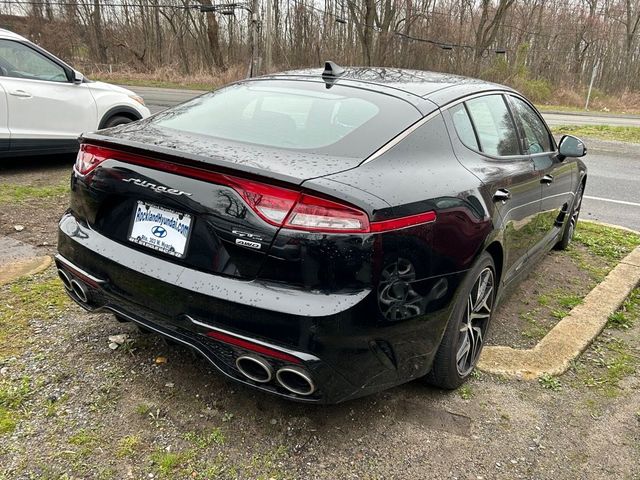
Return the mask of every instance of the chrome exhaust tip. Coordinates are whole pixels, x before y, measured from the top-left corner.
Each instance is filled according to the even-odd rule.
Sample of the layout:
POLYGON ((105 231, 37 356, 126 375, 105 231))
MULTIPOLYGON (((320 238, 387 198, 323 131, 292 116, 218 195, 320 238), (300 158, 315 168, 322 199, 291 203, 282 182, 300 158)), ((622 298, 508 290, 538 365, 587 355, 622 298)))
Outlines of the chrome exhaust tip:
POLYGON ((273 369, 267 361, 259 357, 255 356, 244 355, 237 358, 235 364, 239 371, 246 377, 258 383, 266 383, 272 380, 273 376, 273 369))
POLYGON ((63 284, 65 289, 69 292, 73 291, 72 283, 71 282, 71 278, 67 272, 62 269, 59 268, 57 271, 60 278, 63 284))
POLYGON ((315 386, 311 378, 304 370, 293 367, 283 367, 277 371, 276 376, 279 383, 287 390, 298 395, 305 396, 311 395, 315 390, 315 386))
POLYGON ((79 300, 83 303, 88 303, 88 291, 86 287, 78 281, 74 279, 70 281, 73 292, 79 300))

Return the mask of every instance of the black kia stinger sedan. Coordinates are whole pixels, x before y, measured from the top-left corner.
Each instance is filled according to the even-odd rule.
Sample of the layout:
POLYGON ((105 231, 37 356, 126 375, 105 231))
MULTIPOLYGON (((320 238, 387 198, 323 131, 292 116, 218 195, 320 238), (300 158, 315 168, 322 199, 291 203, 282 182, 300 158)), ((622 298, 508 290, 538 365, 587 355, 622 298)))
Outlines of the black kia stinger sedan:
POLYGON ((137 122, 84 135, 71 180, 71 206, 60 221, 57 266, 68 295, 89 311, 107 311, 195 349, 228 377, 263 391, 303 402, 335 404, 423 377, 435 386, 451 390, 466 380, 478 362, 493 310, 506 291, 551 247, 566 248, 574 233, 586 180, 583 142, 569 135, 556 142, 538 111, 523 96, 504 86, 447 74, 385 68, 342 68, 328 61, 324 69, 301 70, 240 81, 137 122))

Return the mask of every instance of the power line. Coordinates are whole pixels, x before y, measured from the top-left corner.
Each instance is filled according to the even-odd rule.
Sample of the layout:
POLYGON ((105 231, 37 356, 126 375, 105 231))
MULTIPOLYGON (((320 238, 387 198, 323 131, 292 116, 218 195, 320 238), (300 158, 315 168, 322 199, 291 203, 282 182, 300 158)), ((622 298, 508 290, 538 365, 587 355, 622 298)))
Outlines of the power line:
MULTIPOLYGON (((233 3, 206 5, 200 4, 185 4, 181 5, 173 4, 147 3, 107 2, 100 1, 100 7, 137 8, 161 8, 185 10, 189 10, 193 9, 205 12, 212 11, 224 11, 225 9, 244 8, 249 8, 247 4, 243 3, 233 3)), ((80 7, 92 7, 95 5, 91 2, 75 2, 59 0, 51 1, 21 0, 0 0, 0 4, 7 5, 34 6, 45 7, 49 6, 80 7)))
MULTIPOLYGON (((390 30, 388 33, 405 39, 411 41, 430 44, 438 47, 444 50, 460 49, 475 50, 475 46, 465 44, 461 44, 454 42, 450 42, 442 40, 436 40, 428 38, 416 37, 397 30, 390 30)), ((332 13, 311 5, 306 5, 302 4, 301 6, 310 10, 314 10, 325 15, 336 17, 336 21, 343 20, 339 23, 346 23, 345 19, 332 13)), ((362 24, 363 27, 370 29, 377 33, 383 33, 383 30, 379 27, 374 25, 362 24)), ((500 48, 493 49, 487 48, 482 51, 487 52, 495 51, 495 53, 502 54, 506 53, 508 49, 500 48)), ((433 12, 437 14, 441 12, 433 12)))

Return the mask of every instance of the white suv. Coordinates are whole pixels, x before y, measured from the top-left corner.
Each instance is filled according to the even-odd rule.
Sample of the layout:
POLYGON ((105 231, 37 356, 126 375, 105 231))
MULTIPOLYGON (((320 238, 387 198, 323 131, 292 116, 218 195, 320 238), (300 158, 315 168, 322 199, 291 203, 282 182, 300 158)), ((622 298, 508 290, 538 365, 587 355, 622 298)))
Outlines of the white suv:
POLYGON ((78 151, 77 137, 81 133, 137 120, 149 116, 150 112, 145 106, 143 99, 131 91, 117 86, 88 80, 82 74, 48 52, 22 37, 7 30, 0 29, 0 157, 39 154, 54 154, 78 151))

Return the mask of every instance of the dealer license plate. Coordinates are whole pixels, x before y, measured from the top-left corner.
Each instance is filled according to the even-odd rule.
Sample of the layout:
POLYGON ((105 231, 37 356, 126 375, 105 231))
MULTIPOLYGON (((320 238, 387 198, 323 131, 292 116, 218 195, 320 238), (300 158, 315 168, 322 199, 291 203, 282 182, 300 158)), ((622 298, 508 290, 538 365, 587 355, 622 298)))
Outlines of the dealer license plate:
POLYGON ((191 228, 192 219, 190 215, 138 201, 136 207, 129 237, 130 241, 179 258, 184 256, 191 228))

